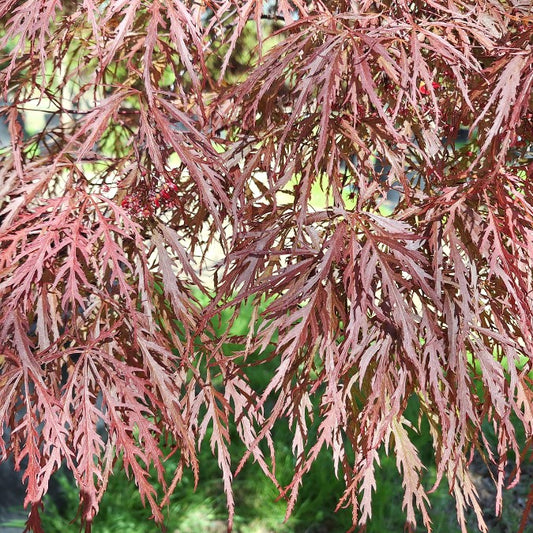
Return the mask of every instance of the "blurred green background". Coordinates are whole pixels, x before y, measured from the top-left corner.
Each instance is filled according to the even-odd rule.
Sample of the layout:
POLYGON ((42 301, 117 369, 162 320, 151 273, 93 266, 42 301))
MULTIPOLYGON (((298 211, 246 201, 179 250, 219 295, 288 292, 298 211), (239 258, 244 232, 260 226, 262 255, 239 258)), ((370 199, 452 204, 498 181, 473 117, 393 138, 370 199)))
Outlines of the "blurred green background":
MULTIPOLYGON (((286 503, 282 500, 277 502, 278 492, 256 464, 249 461, 234 480, 236 508, 234 531, 238 533, 320 533, 348 531, 352 524, 351 509, 334 510, 343 492, 343 482, 335 477, 331 455, 324 450, 305 479, 294 511, 285 522, 286 503)), ((195 491, 192 473, 186 472, 164 512, 166 529, 170 533, 224 533, 227 527, 226 499, 216 457, 211 453, 208 432, 199 453, 200 481, 195 491)), ((118 460, 94 524, 94 533, 148 533, 158 531, 158 526, 149 519, 150 511, 143 506, 134 482, 129 481, 118 460)), ((533 467, 528 463, 518 487, 505 492, 503 517, 495 517, 494 510, 496 491, 490 475, 480 458, 476 456, 471 468, 472 478, 478 490, 482 508, 491 533, 509 533, 517 531, 527 497, 527 491, 533 480, 533 467)), ((382 451, 376 475, 377 489, 373 501, 373 517, 367 528, 368 533, 403 532, 405 523, 405 515, 402 510, 402 479, 396 467, 396 459, 382 451)), ((76 517, 78 505, 78 492, 66 474, 62 473, 56 479, 59 486, 59 496, 47 499, 43 516, 43 526, 46 533, 75 532, 80 530, 80 524, 76 517)), ((433 532, 452 533, 459 532, 453 500, 444 481, 430 497, 433 532)), ((273 435, 277 460, 276 475, 281 484, 290 483, 294 470, 294 461, 291 450, 292 432, 286 424, 275 426, 273 435)), ((422 423, 419 431, 412 436, 423 463, 427 468, 424 486, 429 489, 436 477, 432 444, 427 424, 422 423)), ((271 378, 276 362, 246 368, 255 390, 263 390, 271 378)), ((241 335, 247 333, 252 306, 242 303, 238 319, 232 325, 232 334, 241 335)), ((231 450, 236 465, 246 450, 233 430, 231 450)), ((415 423, 419 412, 416 398, 412 398, 405 416, 415 423)), ((468 515, 468 531, 478 531, 473 510, 468 515)), ((228 313, 223 314, 222 322, 212 325, 219 331, 227 327, 228 313)), ((485 432, 493 446, 496 442, 496 437, 487 422, 485 432)), ((170 458, 167 465, 169 474, 176 467, 176 459, 170 458)), ((427 531, 419 521, 417 532, 427 531)), ((236 345, 228 345, 226 349, 230 352, 236 345)))

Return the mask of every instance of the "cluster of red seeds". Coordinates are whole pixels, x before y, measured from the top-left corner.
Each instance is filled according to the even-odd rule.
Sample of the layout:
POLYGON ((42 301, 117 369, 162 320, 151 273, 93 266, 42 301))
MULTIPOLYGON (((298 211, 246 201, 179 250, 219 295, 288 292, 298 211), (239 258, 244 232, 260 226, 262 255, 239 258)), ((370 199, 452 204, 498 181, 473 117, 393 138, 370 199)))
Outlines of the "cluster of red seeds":
POLYGON ((129 194, 125 196, 120 205, 125 209, 132 215, 139 218, 147 218, 153 215, 153 206, 150 205, 145 196, 137 193, 129 194))
POLYGON ((166 181, 158 191, 150 191, 150 196, 154 206, 157 208, 161 207, 164 208, 170 208, 176 206, 176 198, 177 186, 174 182, 166 181))
MULTIPOLYGON (((423 95, 429 95, 430 91, 426 85, 425 82, 421 82, 420 86, 419 87, 420 93, 423 95)), ((435 90, 439 89, 441 86, 440 84, 434 81, 432 83, 432 88, 435 90)))
POLYGON ((122 207, 138 218, 148 218, 152 216, 157 209, 169 209, 177 206, 178 202, 176 193, 178 188, 174 182, 167 180, 162 186, 155 189, 147 189, 138 188, 135 192, 124 197, 121 203, 122 207))

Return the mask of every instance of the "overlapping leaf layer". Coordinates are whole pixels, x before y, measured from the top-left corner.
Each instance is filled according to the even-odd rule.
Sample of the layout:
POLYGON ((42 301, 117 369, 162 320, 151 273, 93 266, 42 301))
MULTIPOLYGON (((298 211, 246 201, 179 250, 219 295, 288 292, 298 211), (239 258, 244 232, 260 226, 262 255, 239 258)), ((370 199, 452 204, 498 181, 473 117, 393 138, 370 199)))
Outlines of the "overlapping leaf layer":
POLYGON ((533 111, 533 16, 530 3, 519 0, 248 1, 114 0, 0 0, 2 113, 11 139, 0 151, 0 388, 1 457, 13 456, 27 483, 28 528, 40 532, 39 510, 51 476, 65 463, 80 488, 82 518, 89 528, 119 454, 157 521, 163 520, 160 508, 187 467, 198 473, 197 448, 207 434, 222 471, 231 525, 233 513, 232 479, 245 460, 256 460, 275 484, 275 446, 270 433, 284 419, 293 428, 294 478, 279 489, 292 510, 305 475, 322 449, 328 448, 347 488, 339 504, 352 507, 354 527, 369 520, 379 451, 395 454, 405 489, 404 506, 410 528, 419 515, 429 531, 428 488, 421 483, 424 467, 411 438, 418 422, 428 421, 433 439, 438 483, 446 477, 457 503, 458 518, 465 532, 465 508, 474 507, 480 529, 487 531, 467 467, 475 450, 497 466, 500 509, 502 487, 517 482, 533 435, 533 111), (276 368, 265 390, 252 388, 247 368, 263 364, 276 368), (255 308, 246 335, 236 335, 232 327, 243 301, 255 308), (181 461, 176 472, 166 472, 161 443, 168 442, 181 461), (228 448, 232 427, 249 451, 244 458, 231 457, 228 448), (421 420, 407 420, 404 410, 416 398, 421 420), (149 477, 154 471, 167 494, 156 494, 149 477), (490 424, 499 443, 493 450, 484 434, 490 424), (514 479, 504 478, 510 455, 516 464, 514 479), (225 332, 216 326, 220 314, 230 315, 225 332))

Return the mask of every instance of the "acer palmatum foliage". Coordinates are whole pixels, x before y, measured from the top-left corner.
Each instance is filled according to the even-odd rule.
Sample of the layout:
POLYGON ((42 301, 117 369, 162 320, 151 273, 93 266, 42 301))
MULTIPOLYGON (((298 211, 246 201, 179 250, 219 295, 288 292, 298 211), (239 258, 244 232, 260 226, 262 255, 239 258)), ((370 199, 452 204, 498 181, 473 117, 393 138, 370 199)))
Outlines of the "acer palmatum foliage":
POLYGON ((414 423, 403 416, 408 400, 417 397, 421 418, 430 424, 438 475, 435 486, 447 478, 464 532, 466 507, 474 507, 480 529, 487 531, 467 467, 475 450, 498 468, 496 512, 500 512, 502 487, 516 484, 533 435, 533 229, 532 16, 530 3, 522 0, 249 2, 0 0, 3 111, 12 143, 1 152, 0 173, 0 385, 1 457, 13 456, 27 483, 28 529, 40 531, 39 510, 51 476, 64 463, 80 488, 81 516, 89 529, 118 454, 159 523, 163 520, 160 508, 187 467, 198 473, 196 451, 207 434, 222 471, 231 525, 233 512, 232 479, 245 460, 256 460, 275 483, 275 446, 270 431, 286 419, 294 432, 295 473, 289 486, 279 486, 291 512, 304 477, 321 449, 328 448, 347 488, 339 504, 352 507, 354 526, 369 521, 379 452, 395 454, 405 490, 403 505, 412 528, 418 511, 427 530, 431 528, 423 465, 411 440, 414 423), (246 337, 216 333, 212 325, 221 311, 230 309, 235 319, 244 300, 255 307, 246 337), (265 390, 252 390, 246 366, 273 362, 277 368, 265 390), (176 472, 165 472, 161 442, 170 442, 180 461, 176 472), (249 449, 245 458, 229 457, 230 427, 249 449), (155 472, 167 494, 156 494, 149 474, 155 472), (499 439, 493 450, 485 435, 488 422, 499 439), (517 463, 512 479, 504 477, 508 459, 517 463), (461 128, 470 130, 467 143, 457 143, 461 128), (226 343, 241 346, 228 356, 226 343))

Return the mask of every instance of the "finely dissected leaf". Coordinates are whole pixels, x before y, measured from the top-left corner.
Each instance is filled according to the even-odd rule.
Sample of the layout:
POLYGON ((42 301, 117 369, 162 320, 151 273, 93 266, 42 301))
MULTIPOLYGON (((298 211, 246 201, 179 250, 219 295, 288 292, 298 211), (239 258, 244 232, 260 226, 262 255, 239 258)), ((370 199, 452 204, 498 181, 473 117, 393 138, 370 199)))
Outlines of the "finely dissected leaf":
POLYGON ((430 528, 430 518, 427 510, 428 498, 424 491, 420 485, 420 473, 423 468, 416 449, 409 438, 408 432, 401 421, 393 421, 392 426, 392 434, 394 438, 394 446, 398 469, 402 474, 405 490, 405 494, 402 507, 406 508, 407 520, 412 526, 416 526, 416 521, 413 503, 413 498, 415 499, 416 507, 421 510, 425 527, 430 528))
POLYGON ((381 451, 394 453, 402 477, 408 526, 414 527, 417 510, 427 530, 431 528, 427 494, 443 481, 449 484, 463 532, 469 507, 474 509, 480 530, 487 530, 468 467, 475 452, 497 468, 495 510, 500 513, 504 486, 518 483, 533 435, 533 155, 531 7, 527 2, 443 2, 327 1, 307 2, 86 0, 77 4, 52 0, 0 0, 0 84, 3 89, 0 112, 9 139, 0 138, 0 424, 9 430, 0 441, 3 461, 10 453, 24 473, 29 530, 41 531, 39 511, 51 477, 64 462, 80 489, 81 518, 89 531, 118 456, 159 524, 165 521, 161 510, 188 467, 199 477, 197 450, 205 438, 218 460, 231 523, 236 510, 232 483, 248 459, 255 460, 287 500, 287 515, 294 509, 306 475, 322 452, 332 454, 334 473, 346 483, 338 505, 351 507, 354 528, 370 521, 381 451), (283 487, 276 478, 276 429, 282 423, 291 427, 295 474, 283 487), (429 425, 437 475, 434 487, 427 487, 412 434, 429 425), (167 473, 163 445, 179 459, 174 471, 167 473), (247 447, 243 458, 231 455, 233 438, 247 447), (259 390, 252 385, 256 366, 266 378, 259 390), (514 456, 514 475, 504 478, 509 459, 514 456), (410 420, 408 405, 418 405, 417 419, 410 420), (492 444, 486 427, 491 426, 498 440, 492 444), (252 309, 245 326, 242 309, 252 309))

